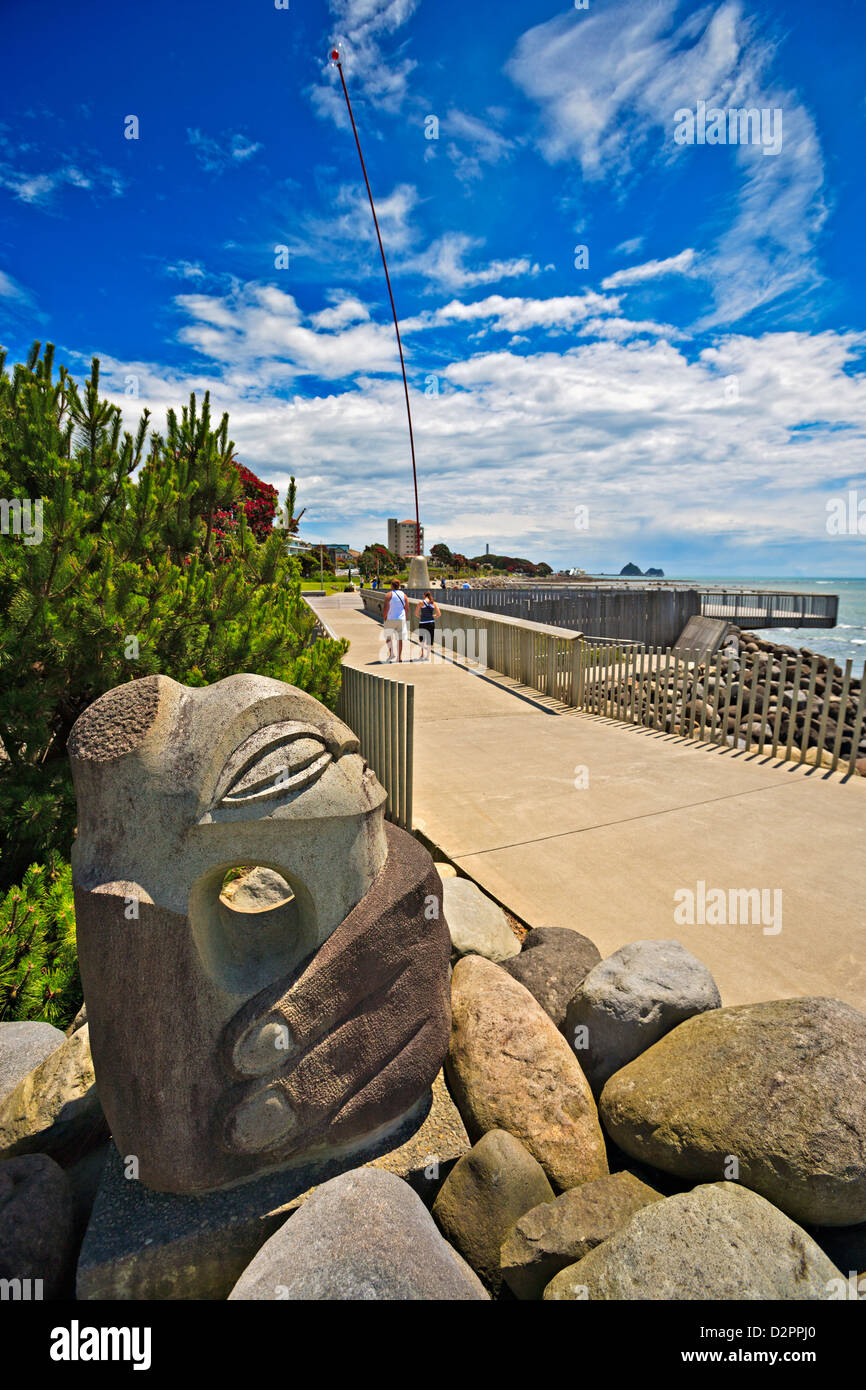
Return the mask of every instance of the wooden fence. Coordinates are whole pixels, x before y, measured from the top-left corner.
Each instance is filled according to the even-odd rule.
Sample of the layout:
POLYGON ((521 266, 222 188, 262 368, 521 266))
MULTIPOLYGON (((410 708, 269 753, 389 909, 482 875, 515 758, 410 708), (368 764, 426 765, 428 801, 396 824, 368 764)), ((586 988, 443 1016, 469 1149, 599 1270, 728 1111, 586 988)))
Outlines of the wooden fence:
POLYGON ((413 771, 414 686, 344 665, 337 714, 359 737, 361 753, 388 794, 387 817, 399 826, 412 831, 413 771))
POLYGON ((639 646, 617 648, 587 640, 580 643, 574 704, 587 712, 681 736, 742 749, 758 749, 786 761, 808 762, 851 775, 861 753, 866 715, 866 664, 859 680, 854 678, 850 659, 840 674, 816 658, 782 656, 778 662, 762 651, 734 662, 717 654, 685 655, 667 649, 639 646))

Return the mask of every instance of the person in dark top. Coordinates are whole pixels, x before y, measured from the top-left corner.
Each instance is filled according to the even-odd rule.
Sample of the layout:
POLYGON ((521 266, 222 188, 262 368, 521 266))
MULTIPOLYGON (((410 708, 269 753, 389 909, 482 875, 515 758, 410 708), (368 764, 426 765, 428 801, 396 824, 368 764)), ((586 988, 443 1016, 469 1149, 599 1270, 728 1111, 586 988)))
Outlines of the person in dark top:
POLYGON ((435 623, 437 619, 441 619, 441 612, 430 590, 426 590, 422 600, 418 601, 416 612, 418 620, 419 637, 421 645, 421 660, 426 660, 430 658, 435 630, 435 623))

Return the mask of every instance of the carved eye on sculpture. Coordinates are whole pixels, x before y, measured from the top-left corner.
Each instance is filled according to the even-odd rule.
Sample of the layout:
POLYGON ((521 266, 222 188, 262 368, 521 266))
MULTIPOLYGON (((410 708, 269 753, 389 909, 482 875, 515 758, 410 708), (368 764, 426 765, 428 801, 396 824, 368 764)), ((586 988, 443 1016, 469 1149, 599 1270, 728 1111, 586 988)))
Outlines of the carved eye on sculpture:
POLYGON ((276 798, 301 790, 317 780, 333 760, 333 756, 320 733, 310 726, 286 723, 259 730, 243 743, 229 759, 220 782, 223 790, 216 803, 219 807, 228 808, 276 798))

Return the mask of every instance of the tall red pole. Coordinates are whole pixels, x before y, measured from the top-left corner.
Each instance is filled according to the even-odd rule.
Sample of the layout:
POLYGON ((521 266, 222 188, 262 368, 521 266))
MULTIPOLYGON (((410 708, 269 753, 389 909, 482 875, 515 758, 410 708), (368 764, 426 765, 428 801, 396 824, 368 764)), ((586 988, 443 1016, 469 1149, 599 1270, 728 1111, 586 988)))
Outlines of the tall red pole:
POLYGON ((373 198, 340 58, 339 50, 333 49, 329 56, 338 69, 370 204, 387 285, 394 323, 402 374, 408 421, 415 504, 416 526, 416 554, 422 555, 416 464, 413 429, 407 378, 398 321, 386 258, 373 198))

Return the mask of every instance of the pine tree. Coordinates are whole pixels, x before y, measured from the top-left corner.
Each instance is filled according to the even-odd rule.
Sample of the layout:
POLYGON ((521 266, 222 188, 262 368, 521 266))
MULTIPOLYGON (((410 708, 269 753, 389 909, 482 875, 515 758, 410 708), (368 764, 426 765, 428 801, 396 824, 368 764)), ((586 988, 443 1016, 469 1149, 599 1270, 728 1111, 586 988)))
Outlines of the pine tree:
POLYGON ((339 662, 346 644, 315 639, 315 617, 301 599, 298 569, 279 530, 257 541, 238 502, 243 490, 225 415, 213 426, 208 396, 168 415, 165 436, 150 432, 146 410, 134 435, 123 429, 120 409, 99 396, 99 360, 81 390, 63 366, 55 377, 51 344, 42 353, 37 342, 24 362, 7 375, 0 350, 0 501, 41 503, 41 526, 26 536, 12 505, 7 506, 0 547, 0 809, 5 834, 0 861, 0 888, 17 882, 30 864, 44 862, 55 849, 67 858, 75 819, 65 744, 75 719, 99 694, 127 680, 158 672, 190 685, 209 684, 235 672, 251 671, 289 681, 333 706, 339 691, 339 662), (236 508, 238 525, 220 535, 219 514, 236 508))
POLYGON ((83 996, 77 961, 71 866, 52 857, 46 866, 30 865, 21 884, 0 895, 0 1021, 44 1020, 64 1029, 69 1025, 83 1002, 83 996))

